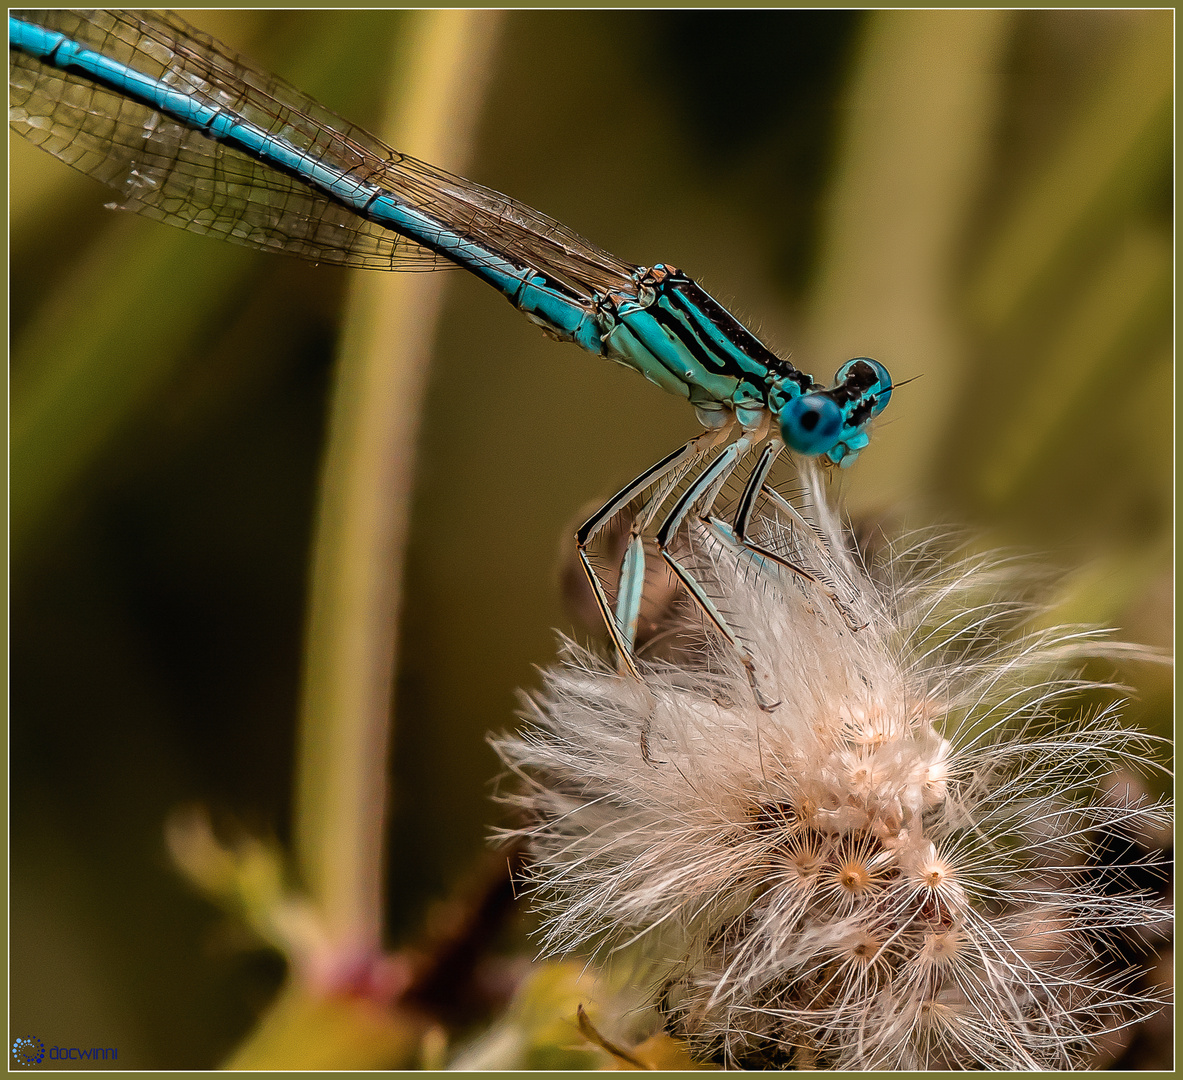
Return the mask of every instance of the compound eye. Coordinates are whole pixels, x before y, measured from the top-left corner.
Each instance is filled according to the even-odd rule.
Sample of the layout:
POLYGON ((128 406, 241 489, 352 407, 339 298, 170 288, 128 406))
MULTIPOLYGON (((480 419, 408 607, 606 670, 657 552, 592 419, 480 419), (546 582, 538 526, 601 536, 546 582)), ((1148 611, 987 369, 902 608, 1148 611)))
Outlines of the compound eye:
POLYGON ((892 383, 890 374, 882 364, 870 357, 859 357, 849 361, 842 366, 835 375, 835 385, 841 385, 848 380, 856 380, 863 399, 874 397, 874 403, 871 408, 870 416, 875 417, 884 409, 891 397, 892 383), (869 371, 855 370, 860 365, 865 366, 869 371))
POLYGON ((843 415, 841 408, 829 398, 818 392, 800 396, 787 403, 781 411, 778 418, 782 439, 791 449, 803 455, 817 455, 826 453, 832 449, 839 440, 842 431, 843 415))

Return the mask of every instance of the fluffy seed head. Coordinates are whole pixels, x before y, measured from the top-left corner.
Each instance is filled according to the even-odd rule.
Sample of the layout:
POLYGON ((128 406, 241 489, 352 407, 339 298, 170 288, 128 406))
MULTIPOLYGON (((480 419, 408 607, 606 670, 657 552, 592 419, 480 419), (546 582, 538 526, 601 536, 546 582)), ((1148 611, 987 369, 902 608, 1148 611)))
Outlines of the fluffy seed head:
POLYGON ((1099 873, 1094 856, 1101 838, 1133 828, 1161 829, 1170 812, 1164 803, 1116 801, 1099 788, 1115 768, 1143 768, 1149 742, 1121 725, 1116 702, 1095 699, 1113 689, 1080 677, 1081 661, 1121 650, 1081 628, 1030 629, 1038 610, 1024 596, 1023 563, 998 557, 953 555, 937 536, 910 537, 865 565, 851 549, 815 472, 805 469, 797 501, 772 500, 759 519, 754 550, 737 550, 725 532, 695 520, 678 553, 751 651, 761 688, 776 710, 759 709, 736 651, 707 638, 675 663, 652 664, 638 683, 572 643, 529 705, 528 727, 493 744, 521 784, 507 799, 523 812, 533 857, 532 879, 545 953, 591 952, 638 963, 666 1029, 688 1040, 698 1058, 754 1067, 1031 1069, 1080 1065, 1098 1036, 1129 1021, 1144 1005, 1104 954, 1113 935, 1162 923, 1159 901, 1124 885, 1121 869, 1099 873))

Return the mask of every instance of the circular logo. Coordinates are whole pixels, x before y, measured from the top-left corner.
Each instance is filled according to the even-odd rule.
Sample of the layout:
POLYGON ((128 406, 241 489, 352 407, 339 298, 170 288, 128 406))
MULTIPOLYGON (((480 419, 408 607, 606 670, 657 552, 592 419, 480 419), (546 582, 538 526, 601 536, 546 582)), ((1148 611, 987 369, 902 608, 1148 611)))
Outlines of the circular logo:
POLYGON ((17 1063, 28 1066, 39 1065, 45 1060, 45 1048, 40 1039, 19 1037, 13 1043, 12 1052, 17 1063))

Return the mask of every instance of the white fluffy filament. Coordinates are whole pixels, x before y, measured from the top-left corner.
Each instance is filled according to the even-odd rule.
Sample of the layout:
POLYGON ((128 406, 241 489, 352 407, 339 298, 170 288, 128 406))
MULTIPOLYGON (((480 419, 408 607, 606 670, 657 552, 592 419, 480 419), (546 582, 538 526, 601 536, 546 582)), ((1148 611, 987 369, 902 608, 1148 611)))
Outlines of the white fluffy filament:
POLYGON ((773 504, 760 520, 759 544, 778 558, 736 552, 698 522, 683 545, 750 646, 780 705, 762 712, 734 655, 711 641, 683 662, 651 665, 640 684, 572 643, 530 704, 526 729, 493 744, 522 784, 507 800, 526 813, 534 889, 545 953, 630 951, 641 959, 663 1022, 702 1058, 751 1067, 1038 1069, 1079 1067, 1100 1035, 1128 1022, 1147 1006, 1102 956, 1104 933, 1162 923, 1161 900, 1126 888, 1102 887, 1089 856, 1105 833, 1170 821, 1167 803, 1116 803, 1099 788, 1115 768, 1146 768, 1150 740, 1122 726, 1115 702, 1086 709, 1080 696, 1110 689, 1079 675, 1082 659, 1114 653, 1101 635, 1073 627, 1025 632, 1036 609, 1017 587, 1025 572, 1019 559, 951 556, 937 535, 910 536, 865 568, 855 556, 815 473, 802 471, 809 516, 773 504))

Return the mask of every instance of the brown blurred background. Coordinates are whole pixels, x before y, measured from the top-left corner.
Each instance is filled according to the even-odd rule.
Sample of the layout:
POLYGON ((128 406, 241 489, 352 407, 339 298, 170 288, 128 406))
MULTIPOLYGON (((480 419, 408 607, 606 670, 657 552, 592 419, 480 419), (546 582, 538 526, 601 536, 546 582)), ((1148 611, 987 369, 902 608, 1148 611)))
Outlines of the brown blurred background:
MULTIPOLYGON (((875 355, 903 382, 856 469, 840 478, 854 513, 969 524, 993 541, 1036 548, 1073 572, 1062 598, 1064 616, 1115 624, 1130 639, 1169 646, 1172 614, 1171 12, 784 12, 518 13, 508 16, 469 176, 544 211, 628 260, 683 267, 797 364, 825 381, 850 355, 875 355)), ((11 1029, 63 1045, 118 1046, 123 1067, 212 1067, 242 1037, 281 979, 280 961, 245 944, 170 868, 161 833, 170 810, 195 800, 254 831, 287 841, 308 548, 344 272, 234 248, 102 208, 110 193, 14 138, 10 203, 12 376, 11 1029)), ((427 907, 470 870, 498 813, 488 798, 496 764, 483 735, 514 723, 515 696, 554 655, 554 628, 572 629, 557 583, 577 514, 696 432, 692 410, 628 372, 547 340, 488 288, 458 272, 450 277, 419 451, 397 691, 389 923, 394 944, 416 931, 427 907)), ((198 13, 191 19, 362 124, 377 123, 373 107, 405 23, 397 12, 198 13)), ((1141 692, 1131 720, 1169 734, 1170 681, 1160 672, 1137 667, 1121 674, 1141 692)))

